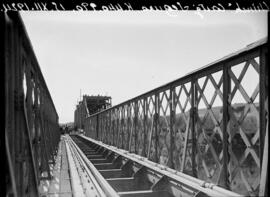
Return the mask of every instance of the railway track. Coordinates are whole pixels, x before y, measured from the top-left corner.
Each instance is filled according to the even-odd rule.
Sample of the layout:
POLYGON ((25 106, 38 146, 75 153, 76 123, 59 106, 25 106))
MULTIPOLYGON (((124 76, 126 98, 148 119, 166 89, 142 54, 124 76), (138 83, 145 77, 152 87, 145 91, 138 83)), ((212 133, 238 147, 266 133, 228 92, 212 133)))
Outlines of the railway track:
POLYGON ((238 194, 198 179, 147 160, 147 159, 120 149, 104 144, 101 142, 79 135, 70 135, 70 145, 86 164, 87 167, 95 178, 99 186, 103 191, 106 196, 137 197, 165 197, 194 196, 198 197, 213 196, 242 196, 238 194))

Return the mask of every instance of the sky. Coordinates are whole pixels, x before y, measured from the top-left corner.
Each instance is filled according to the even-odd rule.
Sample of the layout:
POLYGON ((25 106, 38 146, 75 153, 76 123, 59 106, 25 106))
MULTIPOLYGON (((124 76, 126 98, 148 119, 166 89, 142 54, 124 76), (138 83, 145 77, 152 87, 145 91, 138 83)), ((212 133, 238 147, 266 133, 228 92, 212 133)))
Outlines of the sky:
POLYGON ((112 97, 112 104, 115 105, 176 79, 244 47, 249 44, 267 36, 267 11, 251 11, 247 12, 241 11, 210 12, 182 11, 170 13, 163 11, 131 11, 97 12, 93 11, 77 12, 68 11, 62 12, 28 12, 20 12, 47 85, 59 116, 59 123, 74 122, 74 111, 80 98, 80 93, 90 95, 106 95, 112 97))

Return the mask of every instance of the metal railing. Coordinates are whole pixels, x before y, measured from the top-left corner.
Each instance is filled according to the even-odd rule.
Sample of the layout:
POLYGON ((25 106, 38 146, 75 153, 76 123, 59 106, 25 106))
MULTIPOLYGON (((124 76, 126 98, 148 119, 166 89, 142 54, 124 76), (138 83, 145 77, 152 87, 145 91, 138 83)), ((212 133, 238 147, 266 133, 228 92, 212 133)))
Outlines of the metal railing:
POLYGON ((7 159, 6 164, 8 171, 6 172, 8 179, 7 186, 7 194, 18 196, 38 196, 38 191, 39 183, 41 179, 51 178, 50 164, 54 163, 59 140, 60 140, 60 132, 58 122, 58 115, 47 87, 26 31, 19 13, 14 12, 0 14, 5 23, 5 63, 5 119, 6 155, 7 159))
POLYGON ((264 144, 268 145, 268 139, 265 138, 268 126, 268 72, 267 59, 268 51, 266 46, 268 42, 267 38, 251 44, 245 48, 176 80, 120 104, 88 117, 84 121, 86 136, 146 157, 150 160, 156 162, 206 181, 211 182, 225 188, 248 196, 257 195, 266 195, 267 181, 265 175, 268 169, 268 157, 264 149, 264 144))

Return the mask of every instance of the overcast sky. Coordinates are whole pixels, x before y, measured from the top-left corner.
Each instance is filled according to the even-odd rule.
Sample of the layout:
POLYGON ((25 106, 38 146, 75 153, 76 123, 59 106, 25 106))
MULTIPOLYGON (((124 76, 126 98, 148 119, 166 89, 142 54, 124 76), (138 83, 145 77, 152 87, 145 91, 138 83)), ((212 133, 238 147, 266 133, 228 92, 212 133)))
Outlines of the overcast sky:
POLYGON ((267 36, 267 12, 249 12, 245 13, 233 11, 219 12, 201 12, 201 14, 192 11, 175 13, 170 15, 165 12, 123 12, 119 11, 113 12, 21 12, 22 17, 46 82, 57 110, 60 123, 74 121, 74 111, 82 89, 82 94, 95 95, 99 94, 111 96, 113 105, 117 104, 185 75, 190 72, 244 47, 257 40, 267 36))

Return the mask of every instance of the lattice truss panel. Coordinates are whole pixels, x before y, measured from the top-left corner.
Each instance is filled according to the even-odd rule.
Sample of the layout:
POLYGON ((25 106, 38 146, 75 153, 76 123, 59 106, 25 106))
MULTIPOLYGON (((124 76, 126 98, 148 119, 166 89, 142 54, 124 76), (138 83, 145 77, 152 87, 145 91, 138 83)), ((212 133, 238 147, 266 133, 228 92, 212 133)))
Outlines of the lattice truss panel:
POLYGON ((218 183, 221 175, 223 166, 222 167, 223 152, 222 148, 223 132, 222 126, 223 110, 222 106, 223 102, 223 93, 222 86, 223 80, 222 75, 222 71, 218 71, 220 72, 212 73, 195 81, 195 86, 197 97, 195 102, 198 108, 196 115, 196 125, 195 129, 197 141, 197 153, 196 159, 198 176, 200 179, 207 180, 214 183, 218 183))
POLYGON ((113 145, 116 146, 117 146, 117 142, 118 126, 118 115, 119 117, 118 109, 116 108, 114 109, 113 110, 113 145))
POLYGON ((98 136, 99 140, 102 140, 103 136, 103 132, 102 128, 104 125, 103 126, 102 115, 104 114, 100 114, 98 117, 98 118, 97 122, 98 120, 97 127, 98 134, 99 138, 98 136))
POLYGON ((113 129, 112 118, 113 117, 112 114, 113 113, 112 110, 108 110, 110 111, 106 111, 108 120, 108 128, 109 128, 107 132, 108 136, 107 134, 107 141, 109 145, 112 145, 113 143, 113 131, 112 133, 113 129))
POLYGON ((128 125, 129 119, 129 109, 128 105, 124 105, 123 108, 123 112, 122 127, 122 136, 123 134, 122 140, 123 138, 122 143, 122 147, 120 147, 127 150, 128 149, 129 133, 128 125))
POLYGON ((29 40, 20 17, 18 13, 9 13, 2 16, 5 21, 4 27, 5 39, 5 62, 3 66, 5 67, 5 139, 4 143, 5 149, 5 157, 6 173, 5 180, 7 184, 7 196, 38 196, 38 187, 41 179, 51 179, 50 164, 54 163, 59 140, 60 140, 60 131, 58 123, 58 116, 48 90, 29 40))
MULTIPOLYGON (((48 141, 48 137, 44 136, 44 126, 42 126, 42 122, 40 111, 40 104, 41 100, 40 95, 40 89, 38 84, 36 80, 30 70, 30 66, 26 64, 24 60, 23 88, 24 90, 24 96, 26 105, 28 121, 28 127, 30 131, 30 137, 32 143, 35 141, 38 143, 32 144, 33 155, 35 159, 36 167, 36 171, 44 172, 47 171, 47 173, 50 177, 50 172, 48 163, 49 157, 49 150, 45 146, 48 141), (41 149, 42 144, 46 149, 41 149)), ((27 159, 22 162, 24 167, 23 170, 24 175, 23 180, 23 188, 26 188, 29 182, 30 174, 29 170, 31 169, 31 164, 27 159)), ((27 147, 27 143, 22 143, 23 146, 21 150, 23 150, 21 155, 27 155, 28 148, 27 147)), ((23 137, 20 139, 26 139, 26 136, 24 136, 24 132, 21 132, 23 137)), ((16 168, 19 170, 21 168, 16 168)), ((38 175, 41 176, 41 174, 38 175)))
POLYGON ((223 60, 213 66, 207 67, 197 72, 151 91, 143 95, 91 117, 89 124, 90 132, 103 134, 103 141, 118 147, 143 156, 153 161, 231 190, 249 196, 265 194, 267 179, 265 175, 268 169, 268 159, 267 154, 268 140, 266 131, 268 130, 268 103, 267 76, 268 70, 266 63, 267 50, 263 47, 258 49, 244 52, 223 60), (103 124, 98 128, 102 131, 97 131, 97 124, 103 124))
POLYGON ((175 169, 186 173, 190 174, 192 170, 192 164, 191 153, 192 149, 191 116, 190 110, 191 108, 191 83, 190 82, 174 87, 174 105, 175 117, 174 132, 175 148, 173 152, 173 160, 175 169))
POLYGON ((97 117, 96 116, 94 117, 89 118, 90 132, 89 133, 91 137, 97 138, 98 137, 97 134, 97 117))
POLYGON ((122 107, 121 105, 118 109, 117 107, 117 123, 116 138, 116 145, 119 149, 120 148, 122 141, 121 131, 122 131, 121 127, 122 109, 121 111, 122 107))
POLYGON ((130 132, 129 145, 129 151, 131 152, 135 152, 135 146, 136 140, 135 135, 136 137, 135 133, 136 125, 136 102, 134 101, 129 104, 130 112, 130 129, 129 134, 130 132))
POLYGON ((104 114, 105 118, 104 116, 105 120, 105 125, 106 123, 105 130, 105 134, 104 139, 105 137, 105 142, 106 144, 110 144, 110 137, 109 139, 110 133, 110 119, 111 121, 110 116, 110 112, 108 111, 107 110, 104 114))
POLYGON ((101 113, 99 117, 100 124, 99 125, 99 131, 101 135, 101 142, 102 140, 105 144, 106 142, 106 137, 107 133, 106 132, 107 130, 106 125, 107 127, 106 122, 107 118, 106 120, 106 115, 105 113, 101 113))
POLYGON ((137 138, 136 142, 136 146, 137 152, 139 155, 144 155, 144 123, 144 101, 145 100, 141 99, 137 101, 137 108, 138 112, 137 123, 137 134, 136 138, 137 138))
POLYGON ((159 93, 158 100, 159 106, 158 105, 159 109, 158 130, 158 146, 157 150, 158 160, 159 163, 168 166, 169 164, 169 153, 171 144, 170 127, 170 92, 169 90, 165 90, 160 92, 159 93))
POLYGON ((230 96, 228 100, 230 121, 228 122, 229 144, 229 151, 230 159, 228 169, 230 174, 229 178, 231 189, 234 191, 240 191, 244 194, 253 196, 257 194, 258 192, 260 180, 260 138, 259 115, 259 78, 260 68, 259 63, 260 61, 258 56, 236 65, 231 66, 228 71, 231 84, 230 92, 230 96))
POLYGON ((155 113, 155 95, 151 95, 153 96, 148 96, 145 100, 146 104, 145 109, 146 111, 145 115, 146 115, 145 119, 146 129, 146 138, 147 138, 145 147, 145 151, 146 155, 150 160, 154 161, 156 152, 155 153, 156 147, 155 149, 155 144, 157 137, 155 133, 154 132, 154 127, 155 121, 154 117, 155 113))
MULTIPOLYGON (((60 137, 59 132, 58 122, 58 118, 54 111, 53 107, 51 105, 48 97, 44 89, 39 81, 38 75, 34 70, 31 64, 27 64, 25 59, 23 62, 23 79, 22 84, 23 84, 25 108, 27 117, 27 126, 30 132, 31 143, 33 153, 33 157, 35 160, 35 165, 38 178, 41 177, 46 178, 50 178, 51 174, 49 166, 49 163, 54 163, 56 154, 57 147, 57 143, 60 137)), ((26 185, 28 184, 29 172, 25 172, 24 182, 26 185)), ((29 164, 25 161, 24 168, 29 170, 29 164)), ((27 148, 20 149, 26 151, 27 148)))
POLYGON ((125 144, 125 138, 127 137, 125 133, 126 129, 126 115, 127 117, 126 106, 124 105, 119 108, 119 129, 118 138, 119 148, 124 148, 125 144))

